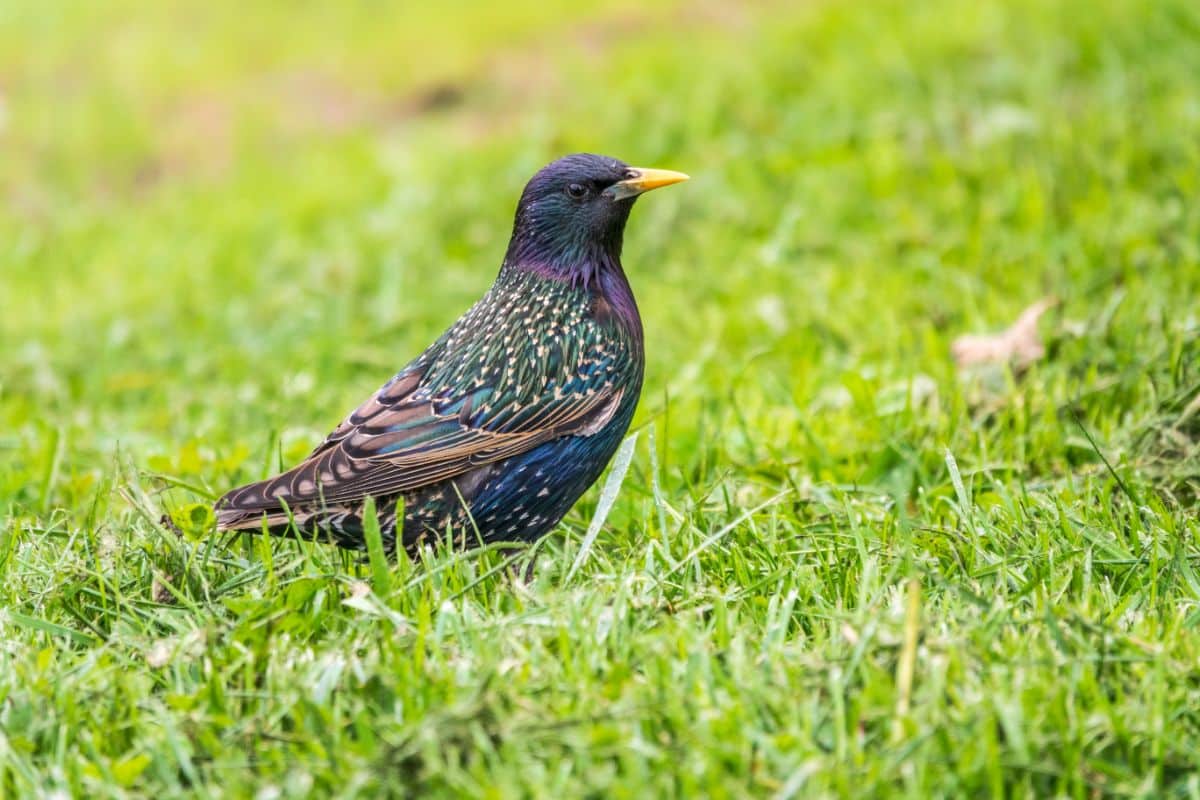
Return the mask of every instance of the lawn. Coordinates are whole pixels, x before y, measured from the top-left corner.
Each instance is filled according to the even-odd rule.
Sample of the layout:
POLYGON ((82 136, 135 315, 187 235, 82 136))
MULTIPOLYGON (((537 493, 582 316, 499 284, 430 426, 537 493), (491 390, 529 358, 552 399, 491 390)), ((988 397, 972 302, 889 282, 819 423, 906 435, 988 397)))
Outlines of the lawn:
POLYGON ((396 3, 14 2, 0 8, 0 797, 478 796, 483 797, 1200 797, 1200 44, 1200 6, 1192 0, 668 3, 464 2, 406 10, 396 3), (432 551, 382 569, 323 545, 208 534, 206 505, 224 490, 293 462, 475 300, 495 277, 523 181, 551 158, 581 149, 690 173, 694 180, 639 202, 626 237, 625 263, 645 317, 649 365, 626 470, 613 470, 611 510, 595 486, 540 547, 533 581, 513 581, 504 553, 432 551), (1039 298, 1058 301, 1038 325, 1046 353, 1029 365, 956 366, 951 347, 958 336, 1001 331, 1039 298), (165 510, 182 522, 183 537, 155 524, 165 510))

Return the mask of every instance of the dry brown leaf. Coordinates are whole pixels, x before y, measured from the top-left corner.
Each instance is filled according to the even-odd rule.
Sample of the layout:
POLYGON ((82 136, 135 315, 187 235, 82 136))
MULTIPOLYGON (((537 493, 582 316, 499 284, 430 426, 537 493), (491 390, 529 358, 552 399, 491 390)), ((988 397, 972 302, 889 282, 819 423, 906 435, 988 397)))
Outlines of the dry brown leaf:
POLYGON ((1024 367, 1043 357, 1045 350, 1038 333, 1038 323, 1043 314, 1058 303, 1054 297, 1046 297, 1036 302, 1024 310, 1013 324, 1002 333, 987 335, 964 335, 956 339, 951 346, 953 357, 960 368, 989 363, 1009 363, 1016 367, 1024 367))

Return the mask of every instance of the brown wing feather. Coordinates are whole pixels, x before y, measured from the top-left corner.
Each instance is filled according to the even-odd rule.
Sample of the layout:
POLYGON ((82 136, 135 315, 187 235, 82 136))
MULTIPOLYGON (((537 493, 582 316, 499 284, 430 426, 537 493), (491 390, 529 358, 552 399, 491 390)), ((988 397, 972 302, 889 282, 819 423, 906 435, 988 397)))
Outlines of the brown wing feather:
POLYGON ((609 418, 619 403, 621 392, 598 392, 582 397, 576 396, 547 406, 529 426, 514 432, 498 432, 466 424, 466 413, 438 414, 433 400, 419 394, 420 377, 398 376, 347 418, 304 462, 278 476, 233 490, 220 499, 217 507, 222 524, 242 519, 246 513, 279 510, 285 502, 289 507, 342 502, 400 493, 451 478, 476 467, 514 456, 560 436, 595 430, 599 416, 609 418), (405 442, 416 442, 409 446, 388 450, 405 442))

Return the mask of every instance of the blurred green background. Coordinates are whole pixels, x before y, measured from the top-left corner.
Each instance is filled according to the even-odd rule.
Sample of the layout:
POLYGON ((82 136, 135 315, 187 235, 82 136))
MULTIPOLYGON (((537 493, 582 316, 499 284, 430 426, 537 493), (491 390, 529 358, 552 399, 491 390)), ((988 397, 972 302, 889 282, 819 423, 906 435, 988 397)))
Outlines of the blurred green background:
POLYGON ((16 2, 0 4, 0 585, 0 795, 58 790, 84 795, 410 792, 504 796, 1139 795, 1200 795, 1192 770, 1200 756, 1197 542, 1197 291, 1200 287, 1200 9, 1193 2, 700 2, 386 3, 16 2), (492 555, 437 554, 432 574, 402 563, 383 586, 347 556, 295 543, 171 539, 152 521, 302 456, 352 407, 429 342, 491 284, 524 180, 550 159, 579 150, 689 172, 692 182, 639 203, 626 238, 625 263, 645 318, 649 362, 634 465, 584 571, 565 579, 596 501, 592 492, 549 540, 536 583, 514 590, 492 555), (1041 324, 1048 356, 1027 370, 958 371, 949 352, 959 334, 1000 329, 1044 295, 1062 302, 1041 324), (905 605, 910 578, 920 590, 920 634, 905 605))

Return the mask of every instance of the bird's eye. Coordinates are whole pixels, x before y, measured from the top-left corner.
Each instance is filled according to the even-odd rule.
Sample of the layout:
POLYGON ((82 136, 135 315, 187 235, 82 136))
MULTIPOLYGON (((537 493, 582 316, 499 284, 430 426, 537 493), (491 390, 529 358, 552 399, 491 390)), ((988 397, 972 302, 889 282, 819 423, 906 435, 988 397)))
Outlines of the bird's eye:
POLYGON ((569 196, 575 199, 580 199, 586 196, 588 190, 585 185, 578 183, 572 183, 567 186, 566 191, 569 196))

